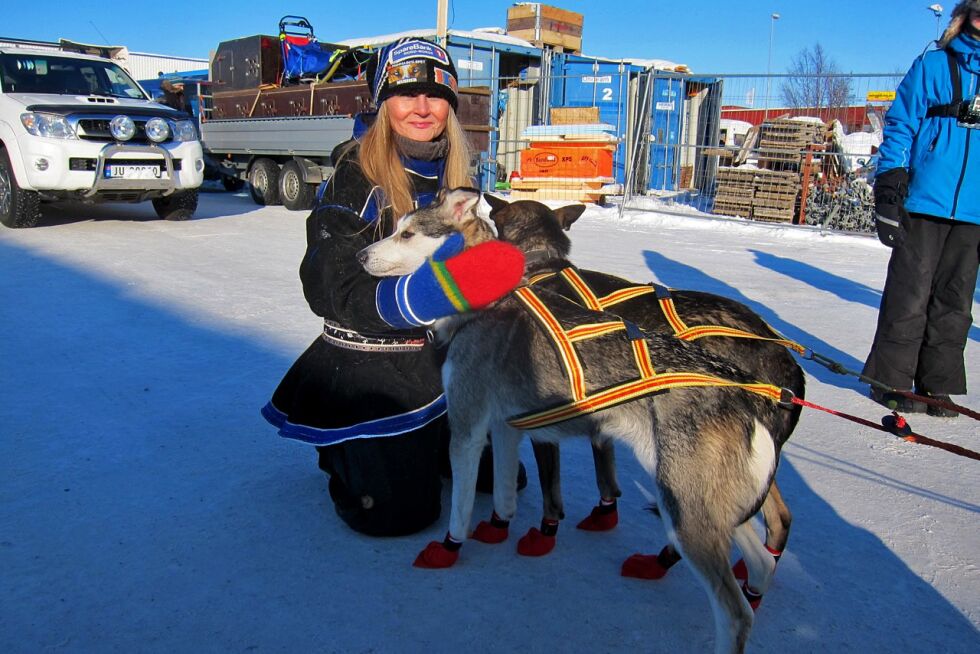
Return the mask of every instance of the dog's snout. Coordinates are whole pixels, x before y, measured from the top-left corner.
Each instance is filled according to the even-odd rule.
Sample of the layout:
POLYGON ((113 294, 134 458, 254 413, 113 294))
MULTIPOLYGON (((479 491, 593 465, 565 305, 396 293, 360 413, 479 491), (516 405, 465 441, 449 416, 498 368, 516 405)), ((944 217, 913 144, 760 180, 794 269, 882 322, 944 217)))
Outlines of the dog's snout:
POLYGON ((360 251, 356 254, 357 262, 363 266, 366 263, 368 258, 368 254, 366 249, 360 251))

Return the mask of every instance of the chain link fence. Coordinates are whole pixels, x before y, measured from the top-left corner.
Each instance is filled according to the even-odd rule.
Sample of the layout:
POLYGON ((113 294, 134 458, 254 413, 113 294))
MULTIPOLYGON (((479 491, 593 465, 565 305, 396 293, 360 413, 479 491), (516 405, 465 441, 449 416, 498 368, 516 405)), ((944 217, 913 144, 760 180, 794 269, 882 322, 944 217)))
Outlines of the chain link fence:
POLYGON ((544 60, 539 67, 524 68, 516 75, 485 80, 467 79, 469 86, 485 85, 491 92, 491 129, 478 165, 483 188, 509 194, 511 198, 579 202, 618 203, 621 207, 685 213, 700 212, 760 221, 818 225, 832 230, 873 231, 873 197, 870 189, 884 114, 901 78, 893 74, 808 75, 749 75, 701 74, 613 65, 561 76, 542 74, 551 67, 544 60))

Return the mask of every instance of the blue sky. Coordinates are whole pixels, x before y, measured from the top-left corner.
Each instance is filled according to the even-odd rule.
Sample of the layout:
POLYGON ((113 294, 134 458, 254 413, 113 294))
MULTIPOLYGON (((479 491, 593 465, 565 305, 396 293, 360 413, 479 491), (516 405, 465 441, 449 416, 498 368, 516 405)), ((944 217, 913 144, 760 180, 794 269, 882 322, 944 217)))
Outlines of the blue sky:
MULTIPOLYGON (((584 53, 610 57, 660 58, 685 63, 698 73, 755 73, 766 72, 772 12, 781 14, 774 24, 772 71, 783 72, 801 48, 820 42, 842 71, 869 73, 904 72, 914 58, 936 37, 937 21, 925 0, 739 0, 689 0, 685 2, 654 0, 555 0, 554 5, 584 14, 584 53)), ((435 26, 437 0, 410 3, 403 0, 316 2, 293 1, 286 3, 251 0, 212 2, 170 0, 155 10, 149 5, 118 0, 82 1, 68 3, 61 10, 44 12, 41 19, 33 3, 5 2, 0 36, 46 40, 62 37, 84 42, 122 44, 135 51, 206 58, 219 41, 252 34, 277 34, 279 18, 286 13, 309 17, 320 40, 329 41, 435 26)), ((450 28, 469 30, 476 27, 505 26, 508 2, 499 0, 450 0, 450 28)), ((943 27, 956 2, 944 2, 943 27)))

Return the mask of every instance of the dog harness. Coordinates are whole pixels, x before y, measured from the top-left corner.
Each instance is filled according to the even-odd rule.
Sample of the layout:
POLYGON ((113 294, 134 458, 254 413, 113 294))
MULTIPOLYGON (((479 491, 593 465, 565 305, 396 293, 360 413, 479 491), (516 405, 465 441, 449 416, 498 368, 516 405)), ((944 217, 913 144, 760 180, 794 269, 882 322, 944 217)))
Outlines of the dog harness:
MULTIPOLYGON (((739 383, 702 373, 692 372, 657 373, 652 362, 645 335, 636 325, 610 314, 604 314, 612 320, 565 327, 552 310, 529 285, 516 289, 513 294, 530 313, 554 343, 569 380, 571 401, 545 410, 522 414, 507 420, 513 427, 524 430, 540 428, 675 388, 712 386, 741 388, 779 402, 788 400, 786 391, 774 385, 761 383, 739 383), (586 388, 583 364, 575 346, 579 342, 618 332, 626 332, 637 368, 638 378, 610 386, 589 394, 586 388)), ((636 291, 635 298, 642 286, 623 291, 636 291)), ((574 276, 587 288, 582 279, 572 271, 574 276)))
MULTIPOLYGON (((564 281, 576 295, 582 306, 597 311, 604 311, 617 304, 646 294, 655 293, 659 306, 677 338, 686 341, 691 341, 710 336, 721 336, 769 341, 785 346, 802 355, 806 350, 803 346, 782 337, 767 337, 736 328, 717 325, 688 326, 679 315, 668 288, 657 284, 625 286, 600 298, 573 267, 567 267, 556 273, 552 272, 539 274, 529 279, 529 285, 534 285, 555 277, 564 281)), ((779 334, 767 324, 766 325, 772 333, 779 334)))

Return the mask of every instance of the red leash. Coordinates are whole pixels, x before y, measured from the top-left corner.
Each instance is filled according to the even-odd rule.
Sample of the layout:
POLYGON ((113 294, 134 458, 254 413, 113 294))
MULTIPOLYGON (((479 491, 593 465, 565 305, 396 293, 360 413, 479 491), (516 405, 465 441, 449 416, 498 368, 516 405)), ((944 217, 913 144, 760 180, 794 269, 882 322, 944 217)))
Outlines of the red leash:
POLYGON ((906 420, 896 412, 884 419, 884 426, 856 416, 824 407, 793 396, 791 402, 800 406, 816 409, 844 418, 856 423, 895 435, 907 441, 934 447, 968 458, 980 461, 980 453, 953 444, 935 440, 912 432, 906 420))

